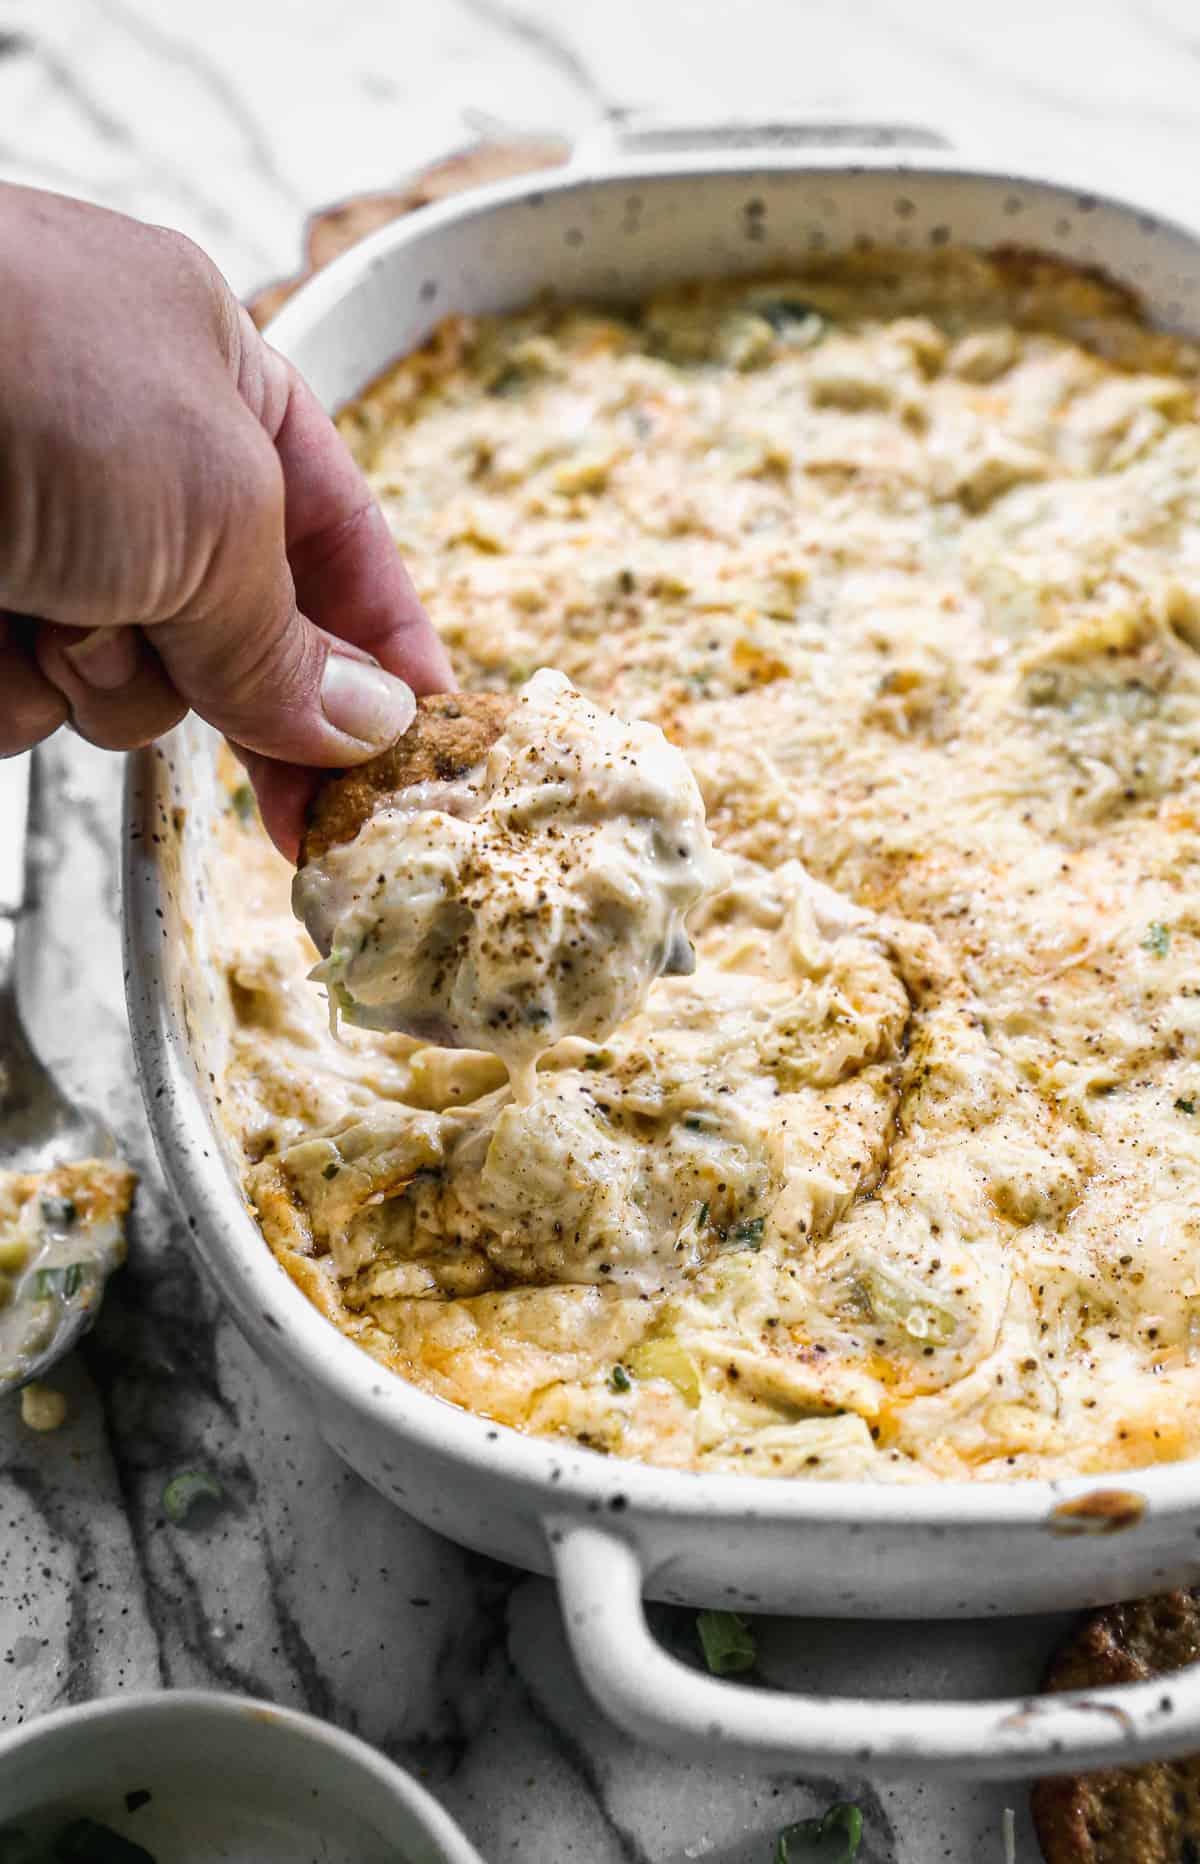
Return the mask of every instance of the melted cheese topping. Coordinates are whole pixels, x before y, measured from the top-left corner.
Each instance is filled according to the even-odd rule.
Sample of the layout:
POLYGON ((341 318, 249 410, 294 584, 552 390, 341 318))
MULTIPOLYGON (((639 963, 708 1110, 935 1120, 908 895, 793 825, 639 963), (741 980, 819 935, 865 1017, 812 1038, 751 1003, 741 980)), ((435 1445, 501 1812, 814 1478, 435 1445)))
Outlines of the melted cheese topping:
POLYGON ((292 905, 327 958, 312 972, 347 1018, 366 1027, 399 1029, 448 1045, 490 1051, 506 1062, 520 1102, 530 1102, 536 1058, 569 1034, 601 1041, 644 1003, 652 982, 666 970, 689 972, 694 964, 683 917, 707 893, 721 886, 726 871, 706 832, 703 801, 686 760, 652 724, 626 722, 589 704, 561 674, 543 668, 523 687, 506 727, 480 766, 457 783, 425 783, 369 818, 352 841, 331 848, 296 875, 292 905))
POLYGON ((664 1464, 810 1476, 989 1478, 1117 1469, 1200 1452, 1200 451, 1193 351, 1141 329, 1122 297, 1094 280, 946 253, 926 262, 875 256, 796 280, 674 291, 631 315, 553 308, 483 323, 453 320, 342 417, 464 683, 517 687, 546 660, 625 716, 655 723, 687 754, 734 882, 694 917, 695 974, 663 980, 602 1045, 569 1038, 544 1056, 532 1105, 518 1108, 496 1060, 356 1030, 332 1044, 304 976, 312 954, 288 919, 286 872, 264 847, 249 896, 245 831, 230 817, 229 975, 237 1029, 227 1104, 247 1146, 249 1188, 271 1246, 333 1321, 383 1363, 438 1394, 508 1423, 664 1464))

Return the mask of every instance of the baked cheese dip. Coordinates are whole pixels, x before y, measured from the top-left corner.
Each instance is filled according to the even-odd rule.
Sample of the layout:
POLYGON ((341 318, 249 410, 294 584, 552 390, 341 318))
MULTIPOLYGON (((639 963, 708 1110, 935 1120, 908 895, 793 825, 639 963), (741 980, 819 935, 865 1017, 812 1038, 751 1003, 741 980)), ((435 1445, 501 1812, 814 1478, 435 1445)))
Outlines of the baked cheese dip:
POLYGON ((671 290, 634 311, 551 305, 491 320, 451 318, 340 418, 466 687, 515 692, 547 665, 618 716, 658 727, 688 759, 729 881, 690 914, 694 973, 660 978, 603 1039, 581 1026, 544 1053, 524 1106, 498 1056, 350 1026, 331 1036, 307 938, 289 916, 286 867, 231 807, 220 934, 235 1028, 224 1106, 245 1151, 247 1191, 272 1250, 331 1321, 384 1365, 436 1395, 516 1427, 663 1465, 819 1478, 1006 1478, 1134 1467, 1200 1452, 1200 442, 1195 351, 1147 328, 1118 287, 1022 256, 865 254, 794 277, 671 290))
POLYGON ((666 970, 689 972, 695 963, 683 922, 687 912, 725 880, 725 864, 711 847, 699 790, 684 755, 652 724, 625 721, 592 705, 559 673, 543 668, 524 686, 483 759, 460 774, 409 783, 368 814, 355 835, 304 861, 293 886, 293 906, 325 957, 310 975, 327 986, 333 1011, 367 1027, 400 1029, 440 1043, 493 1052, 505 1061, 519 1102, 532 1099, 537 1058, 568 1034, 601 1040, 644 1003, 651 983, 666 970))

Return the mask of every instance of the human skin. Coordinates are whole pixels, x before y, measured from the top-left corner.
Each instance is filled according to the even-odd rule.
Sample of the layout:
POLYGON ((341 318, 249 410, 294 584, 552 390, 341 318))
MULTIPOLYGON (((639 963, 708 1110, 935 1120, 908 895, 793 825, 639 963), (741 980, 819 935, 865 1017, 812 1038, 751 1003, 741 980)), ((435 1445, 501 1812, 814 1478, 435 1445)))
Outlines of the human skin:
POLYGON ((413 695, 452 685, 449 663, 405 572, 378 506, 326 414, 293 368, 264 342, 210 260, 184 237, 59 195, 0 185, 0 757, 26 750, 66 724, 97 745, 124 750, 151 741, 193 710, 227 736, 247 766, 271 837, 293 859, 317 768, 356 765, 394 741, 412 719, 413 695))

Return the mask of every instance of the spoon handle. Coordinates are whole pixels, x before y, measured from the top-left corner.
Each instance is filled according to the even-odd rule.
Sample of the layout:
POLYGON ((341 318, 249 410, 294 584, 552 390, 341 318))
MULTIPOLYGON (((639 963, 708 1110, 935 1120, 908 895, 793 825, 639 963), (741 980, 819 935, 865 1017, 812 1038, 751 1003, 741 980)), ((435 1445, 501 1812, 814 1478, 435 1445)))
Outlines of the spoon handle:
POLYGON ((26 848, 31 756, 27 753, 0 760, 0 917, 15 917, 24 905, 25 892, 26 848))
POLYGON ((0 761, 0 997, 8 996, 12 989, 15 948, 15 921, 25 902, 26 886, 26 850, 31 758, 28 753, 0 761))

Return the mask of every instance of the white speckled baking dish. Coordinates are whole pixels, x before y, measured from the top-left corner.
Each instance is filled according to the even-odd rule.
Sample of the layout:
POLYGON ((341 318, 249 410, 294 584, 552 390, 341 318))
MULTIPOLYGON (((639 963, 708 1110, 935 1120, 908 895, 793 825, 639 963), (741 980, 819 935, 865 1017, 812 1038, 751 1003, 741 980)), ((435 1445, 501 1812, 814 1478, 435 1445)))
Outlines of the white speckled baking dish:
MULTIPOLYGON (((1200 1747, 1200 1664, 1162 1683, 1026 1702, 885 1702, 786 1695, 713 1679, 674 1662, 648 1635, 642 1597, 749 1610, 859 1617, 981 1616, 1089 1605, 1193 1581, 1200 1575, 1200 1467, 1195 1462, 1097 1482, 890 1486, 745 1478, 655 1470, 496 1427, 393 1378, 322 1319, 274 1261, 245 1206, 208 1080, 220 1074, 222 1023, 205 968, 204 880, 215 801, 211 738, 191 722, 162 747, 133 760, 128 795, 126 905, 131 1014, 148 1110, 164 1168, 182 1202, 198 1248, 255 1347, 313 1404, 328 1442, 383 1493, 441 1532, 520 1565, 557 1574, 571 1643, 590 1688, 627 1729, 663 1744, 767 1765, 1003 1775, 1115 1764, 1200 1747)), ((917 137, 863 148, 791 131, 773 137, 644 135, 601 157, 462 197, 385 228, 321 273, 281 313, 269 335, 336 408, 450 311, 516 306, 550 284, 569 294, 633 295, 675 278, 758 271, 859 244, 1021 243, 1104 268, 1136 288, 1156 320, 1200 333, 1200 239, 1193 231, 1072 185, 977 168, 917 137)))

